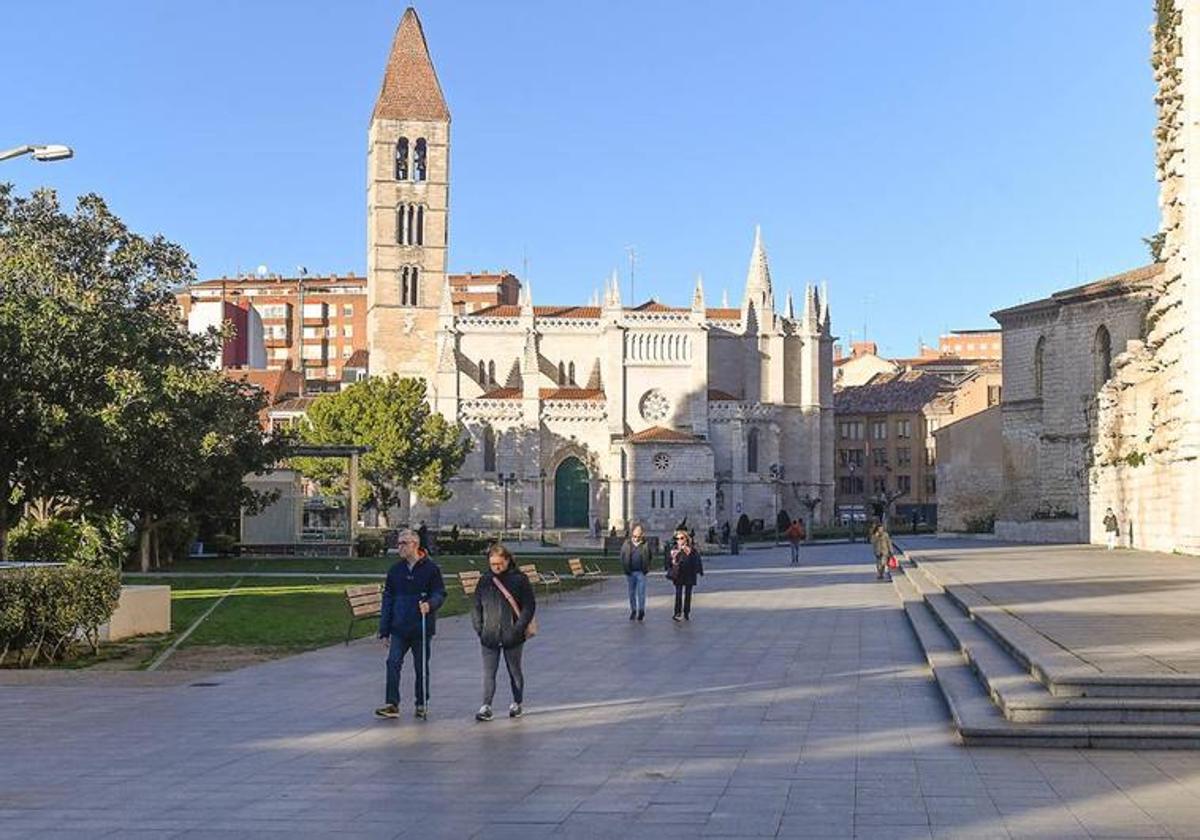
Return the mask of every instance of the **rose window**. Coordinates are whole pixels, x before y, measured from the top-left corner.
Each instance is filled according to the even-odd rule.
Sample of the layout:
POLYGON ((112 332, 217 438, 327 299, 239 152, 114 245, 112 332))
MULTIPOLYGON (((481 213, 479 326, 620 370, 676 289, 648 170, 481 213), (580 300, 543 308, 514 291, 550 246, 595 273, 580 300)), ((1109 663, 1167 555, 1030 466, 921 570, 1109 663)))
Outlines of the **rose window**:
POLYGON ((661 471, 665 471, 670 465, 670 457, 665 453, 658 453, 654 455, 653 461, 655 468, 661 471))
POLYGON ((640 411, 643 418, 648 422, 657 423, 666 419, 670 411, 670 401, 659 389, 652 389, 644 394, 640 402, 640 411))

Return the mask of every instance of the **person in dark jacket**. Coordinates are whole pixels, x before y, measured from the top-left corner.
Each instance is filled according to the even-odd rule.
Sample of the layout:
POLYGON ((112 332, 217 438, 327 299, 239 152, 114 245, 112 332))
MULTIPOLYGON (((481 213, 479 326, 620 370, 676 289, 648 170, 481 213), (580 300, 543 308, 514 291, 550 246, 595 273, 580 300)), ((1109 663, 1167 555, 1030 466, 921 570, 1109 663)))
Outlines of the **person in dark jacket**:
POLYGON ((446 593, 441 570, 420 547, 418 535, 407 528, 398 534, 397 546, 401 559, 389 569, 383 589, 378 637, 389 646, 386 675, 385 705, 375 710, 376 717, 395 718, 399 716, 399 688, 401 668, 406 655, 412 650, 414 673, 415 717, 426 719, 426 701, 430 695, 427 677, 432 637, 435 633, 437 611, 445 601, 446 593), (422 622, 424 618, 424 649, 422 653, 422 622))
POLYGON ((622 569, 627 578, 630 610, 629 620, 644 620, 646 597, 646 580, 653 564, 652 551, 644 536, 644 530, 641 524, 634 524, 630 538, 623 545, 620 553, 622 569))
POLYGON ((671 548, 666 566, 667 577, 675 584, 675 599, 673 621, 690 620, 692 589, 696 585, 698 576, 703 576, 704 572, 700 555, 693 545, 691 537, 686 531, 678 530, 675 534, 675 546, 671 548))
POLYGON ((526 575, 517 568, 511 553, 504 545, 496 544, 489 549, 488 558, 489 571, 482 576, 475 593, 472 612, 472 622, 481 644, 483 663, 483 704, 475 716, 478 721, 493 720, 492 703, 496 689, 496 675, 502 654, 509 675, 513 701, 509 708, 509 717, 520 717, 523 713, 524 678, 521 661, 527 630, 536 612, 536 602, 533 588, 526 575))

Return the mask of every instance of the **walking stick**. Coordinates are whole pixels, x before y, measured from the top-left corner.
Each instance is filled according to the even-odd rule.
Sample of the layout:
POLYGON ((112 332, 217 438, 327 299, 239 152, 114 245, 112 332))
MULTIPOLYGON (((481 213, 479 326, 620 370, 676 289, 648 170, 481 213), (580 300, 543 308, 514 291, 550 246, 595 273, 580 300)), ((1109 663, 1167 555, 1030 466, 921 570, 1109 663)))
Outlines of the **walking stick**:
MULTIPOLYGON (((422 658, 422 691, 423 705, 426 717, 428 715, 429 691, 428 687, 429 679, 429 675, 428 671, 430 662, 430 657, 428 656, 426 622, 427 616, 425 612, 421 612, 421 650, 420 655, 422 658)), ((428 603, 424 599, 424 594, 422 603, 428 603)))

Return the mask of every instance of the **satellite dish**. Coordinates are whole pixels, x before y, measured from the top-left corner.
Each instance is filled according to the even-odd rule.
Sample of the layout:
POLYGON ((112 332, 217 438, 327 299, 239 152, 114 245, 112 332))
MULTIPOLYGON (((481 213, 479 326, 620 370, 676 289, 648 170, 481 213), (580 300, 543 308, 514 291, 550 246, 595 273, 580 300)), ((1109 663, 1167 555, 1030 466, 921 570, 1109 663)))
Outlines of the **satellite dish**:
POLYGON ((256 270, 256 276, 260 278, 264 278, 268 276, 268 267, 264 264, 258 266, 256 270))

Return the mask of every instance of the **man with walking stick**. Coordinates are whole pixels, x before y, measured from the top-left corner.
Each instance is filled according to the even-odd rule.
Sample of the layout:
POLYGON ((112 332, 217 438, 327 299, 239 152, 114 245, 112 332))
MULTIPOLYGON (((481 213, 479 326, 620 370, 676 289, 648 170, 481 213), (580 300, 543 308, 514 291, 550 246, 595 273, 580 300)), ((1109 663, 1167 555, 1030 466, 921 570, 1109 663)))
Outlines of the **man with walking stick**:
POLYGON ((406 529, 400 532, 397 545, 401 558, 389 569, 383 591, 380 617, 379 638, 389 646, 386 669, 385 705, 375 710, 375 716, 382 718, 397 718, 399 714, 399 688, 401 668, 408 651, 412 652, 414 675, 415 717, 426 720, 429 697, 429 667, 431 641, 436 629, 436 612, 445 601, 446 593, 441 571, 420 546, 418 537, 412 530, 406 529))

